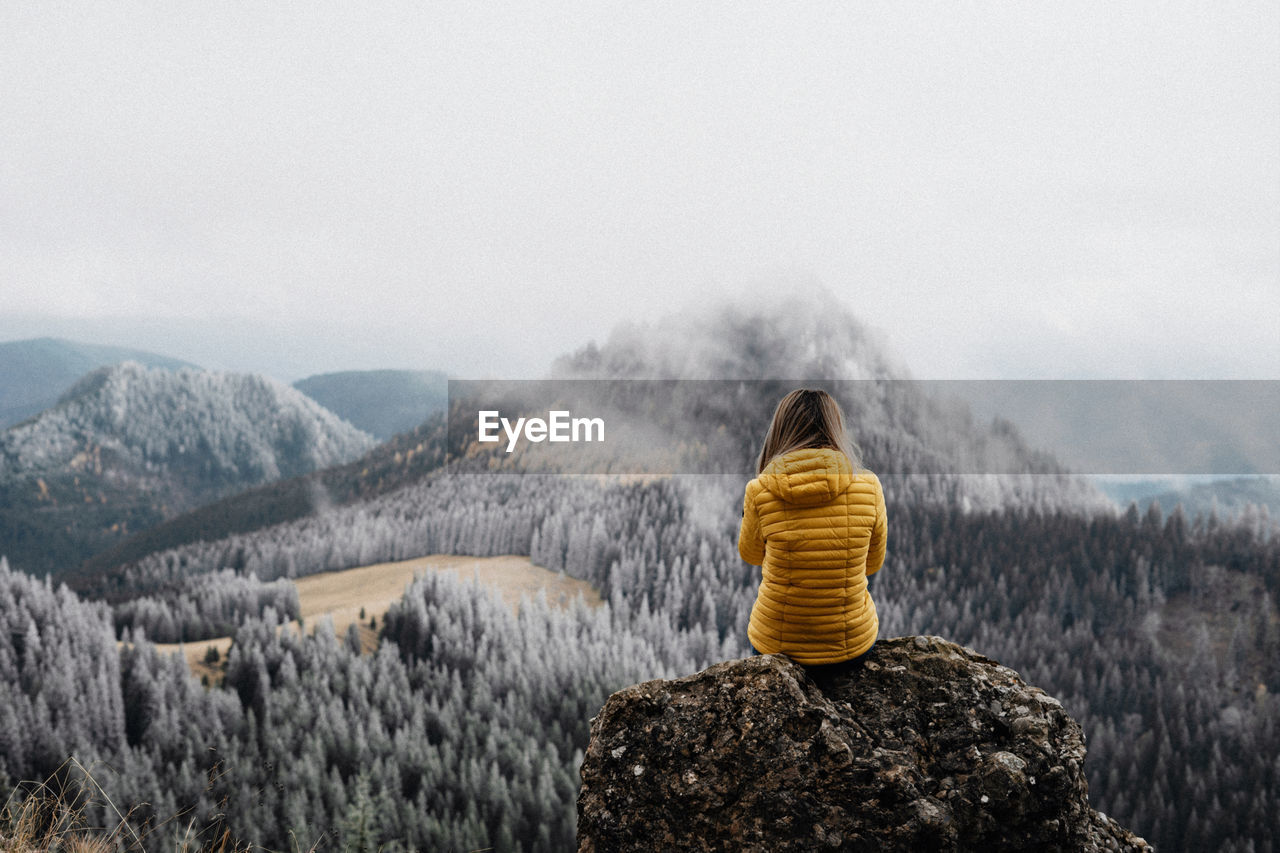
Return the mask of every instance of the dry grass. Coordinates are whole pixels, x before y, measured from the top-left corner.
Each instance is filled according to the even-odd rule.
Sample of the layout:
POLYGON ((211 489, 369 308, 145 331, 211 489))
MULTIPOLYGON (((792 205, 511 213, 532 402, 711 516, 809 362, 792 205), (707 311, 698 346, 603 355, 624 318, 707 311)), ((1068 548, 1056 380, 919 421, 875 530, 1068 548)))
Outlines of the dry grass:
MULTIPOLYGON (((116 853, 120 851, 144 853, 154 847, 149 836, 158 829, 185 816, 177 815, 150 829, 143 828, 131 813, 122 813, 97 781, 92 771, 72 755, 44 781, 18 783, 0 809, 0 851, 10 853, 116 853), (112 818, 106 826, 90 824, 90 810, 108 813, 112 818)), ((208 851, 212 853, 247 853, 251 848, 234 842, 227 831, 198 830, 190 821, 176 848, 181 853, 208 851)))
POLYGON ((482 584, 496 586, 509 606, 516 608, 522 595, 532 596, 544 589, 550 602, 566 604, 580 592, 591 606, 598 606, 603 602, 590 584, 534 565, 526 556, 508 555, 484 558, 449 555, 432 555, 409 560, 376 564, 342 571, 311 575, 296 580, 304 619, 309 620, 324 614, 333 616, 335 631, 341 633, 359 618, 359 610, 366 609, 366 620, 376 614, 380 620, 392 602, 399 599, 416 574, 431 571, 448 571, 465 580, 478 579, 482 584))
POLYGON ((141 841, 129 821, 110 801, 89 771, 76 758, 70 757, 45 781, 18 785, 0 809, 0 850, 22 853, 29 851, 63 850, 91 853, 121 849, 142 850, 141 841), (118 820, 114 827, 94 827, 87 824, 86 811, 95 801, 107 803, 118 820))
MULTIPOLYGON (((220 819, 200 828, 191 814, 182 812, 148 826, 134 818, 133 811, 122 813, 101 786, 90 769, 72 755, 44 782, 20 782, 0 808, 0 853, 144 853, 161 849, 156 834, 173 824, 183 829, 171 849, 177 853, 256 853, 264 848, 236 841, 220 819), (88 813, 100 806, 112 819, 107 826, 90 825, 88 813)), ((316 853, 321 840, 305 848, 293 837, 290 853, 316 853)))
MULTIPOLYGON (((597 591, 588 583, 536 566, 525 556, 474 557, 438 554, 402 561, 381 563, 345 570, 312 575, 296 579, 304 624, 312 629, 320 617, 331 616, 336 635, 343 636, 350 624, 359 622, 363 651, 370 652, 377 646, 377 631, 369 627, 370 619, 376 618, 379 627, 391 603, 399 599, 417 574, 433 571, 448 571, 465 580, 478 579, 482 584, 495 587, 513 609, 517 608, 522 595, 533 596, 544 590, 550 603, 565 606, 580 593, 589 606, 598 607, 603 603, 597 591)), ((210 683, 218 683, 222 678, 232 638, 223 637, 181 644, 157 644, 157 650, 183 653, 194 675, 207 677, 210 683), (211 646, 219 651, 219 663, 211 664, 204 660, 211 646)))

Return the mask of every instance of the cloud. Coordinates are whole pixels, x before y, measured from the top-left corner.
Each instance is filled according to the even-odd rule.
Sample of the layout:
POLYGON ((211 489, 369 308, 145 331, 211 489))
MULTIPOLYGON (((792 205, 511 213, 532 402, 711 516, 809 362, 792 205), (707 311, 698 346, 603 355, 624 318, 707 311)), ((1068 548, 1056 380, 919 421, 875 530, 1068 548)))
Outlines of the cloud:
MULTIPOLYGON (((1208 369, 1245 376, 1280 362, 1264 334, 1280 257, 1280 21, 1269 3, 1179 11, 1158 4, 996 8, 645 4, 627 8, 502 4, 394 4, 374 10, 320 2, 300 7, 94 7, 69 15, 51 6, 9 5, 0 14, 8 45, 0 59, 0 97, 8 117, 0 142, 0 283, 9 320, 78 321, 85 330, 107 318, 245 324, 281 336, 343 326, 361 333, 329 342, 335 362, 376 356, 405 365, 532 372, 627 317, 652 318, 696 292, 799 270, 827 284, 869 324, 883 328, 917 375, 1049 375, 1062 368, 1139 375, 1208 369), (359 336, 402 327, 372 344, 359 336)), ((304 338, 290 346, 316 370, 326 351, 304 338)))

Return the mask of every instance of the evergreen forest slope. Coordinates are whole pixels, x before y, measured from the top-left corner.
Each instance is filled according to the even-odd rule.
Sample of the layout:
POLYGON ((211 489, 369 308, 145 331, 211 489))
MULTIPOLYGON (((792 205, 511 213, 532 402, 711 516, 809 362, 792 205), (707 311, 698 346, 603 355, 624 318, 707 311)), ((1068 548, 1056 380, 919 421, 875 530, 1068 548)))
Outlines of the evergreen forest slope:
POLYGON ((370 449, 374 440, 294 389, 260 376, 209 372, 185 368, 173 371, 129 362, 91 372, 72 387, 53 408, 0 433, 0 550, 25 571, 62 574, 76 568, 83 559, 139 530, 207 502, 252 486, 345 462, 370 449))
POLYGON ((68 582, 77 589, 95 595, 106 594, 119 567, 139 561, 148 555, 203 541, 212 542, 246 534, 384 495, 421 480, 445 463, 445 420, 441 413, 414 429, 397 435, 350 462, 240 491, 148 528, 89 558, 80 570, 68 576, 68 582))

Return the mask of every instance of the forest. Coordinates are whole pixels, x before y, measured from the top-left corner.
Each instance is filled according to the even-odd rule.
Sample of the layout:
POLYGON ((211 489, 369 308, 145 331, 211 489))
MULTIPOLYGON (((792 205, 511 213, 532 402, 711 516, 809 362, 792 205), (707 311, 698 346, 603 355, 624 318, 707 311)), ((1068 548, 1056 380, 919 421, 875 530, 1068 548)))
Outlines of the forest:
POLYGON ((851 376, 858 381, 838 386, 864 458, 885 485, 889 527, 887 562, 871 583, 884 635, 936 634, 993 657, 1059 698, 1085 729, 1092 803, 1164 850, 1276 851, 1280 845, 1280 612, 1280 540, 1265 509, 1224 518, 1133 506, 1122 512, 1049 455, 1029 448, 1009 423, 976 424, 966 409, 927 398, 914 383, 886 381, 894 369, 846 313, 816 310, 778 321, 772 335, 753 335, 760 317, 730 306, 711 318, 664 326, 661 334, 625 329, 556 363, 556 379, 619 378, 591 389, 599 403, 689 437, 680 450, 726 474, 631 475, 522 473, 466 446, 457 406, 355 460, 209 504, 53 575, 75 579, 76 592, 17 563, 0 569, 0 796, 19 806, 68 787, 91 825, 113 827, 126 849, 216 845, 228 839, 273 849, 560 851, 573 848, 578 772, 591 718, 611 692, 645 679, 685 675, 748 652, 745 629, 760 573, 736 553, 742 489, 773 404, 794 382, 759 379, 668 384, 676 376, 851 376), (429 554, 516 555, 595 586, 605 606, 553 606, 540 596, 512 611, 493 590, 434 573, 417 579, 376 625, 378 645, 368 654, 358 625, 338 635, 323 619, 312 635, 276 629, 299 612, 293 578, 429 554), (164 655, 152 644, 233 635, 223 679, 201 683, 179 655, 164 655))
MULTIPOLYGON (((743 630, 759 570, 740 562, 734 547, 740 493, 716 477, 673 477, 646 481, 537 475, 461 475, 442 472, 379 498, 215 543, 194 544, 142 560, 122 579, 118 603, 112 608, 5 568, 0 581, 0 780, 5 786, 75 772, 64 764, 74 754, 115 803, 131 804, 130 830, 152 840, 228 835, 278 850, 317 843, 324 849, 571 850, 579 765, 590 718, 611 691, 650 677, 675 677, 745 653, 743 630), (515 615, 488 590, 437 575, 419 579, 385 617, 376 654, 360 655, 358 637, 319 629, 313 638, 272 630, 289 606, 262 595, 275 579, 434 552, 469 554, 528 553, 537 564, 592 582, 608 603, 598 610, 527 601, 515 615), (178 657, 159 656, 146 640, 169 609, 173 625, 239 619, 223 686, 203 687, 178 657), (181 596, 186 587, 219 605, 202 612, 181 596)), ((1086 730, 1091 798, 1095 806, 1166 850, 1275 851, 1280 834, 1280 742, 1275 691, 1280 690, 1280 545, 1267 523, 1186 517, 1180 510, 1115 513, 1029 506, 959 511, 941 480, 932 501, 886 476, 890 523, 889 560, 872 584, 885 636, 935 633, 995 658, 1059 698, 1086 730)))

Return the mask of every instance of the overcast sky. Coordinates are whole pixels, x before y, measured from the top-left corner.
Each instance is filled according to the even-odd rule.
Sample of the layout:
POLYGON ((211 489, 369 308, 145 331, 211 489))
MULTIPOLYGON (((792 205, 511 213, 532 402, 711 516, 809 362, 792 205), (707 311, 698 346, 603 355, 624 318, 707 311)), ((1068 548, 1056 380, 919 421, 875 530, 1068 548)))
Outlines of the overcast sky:
POLYGON ((0 340, 51 334, 145 347, 214 367, 266 370, 286 379, 347 367, 439 367, 464 376, 538 376, 555 355, 605 335, 622 318, 655 318, 702 292, 746 299, 759 282, 818 279, 884 335, 917 377, 1280 378, 1280 4, 1268 3, 813 4, 772 3, 414 3, 404 5, 300 3, 0 4, 0 340))

